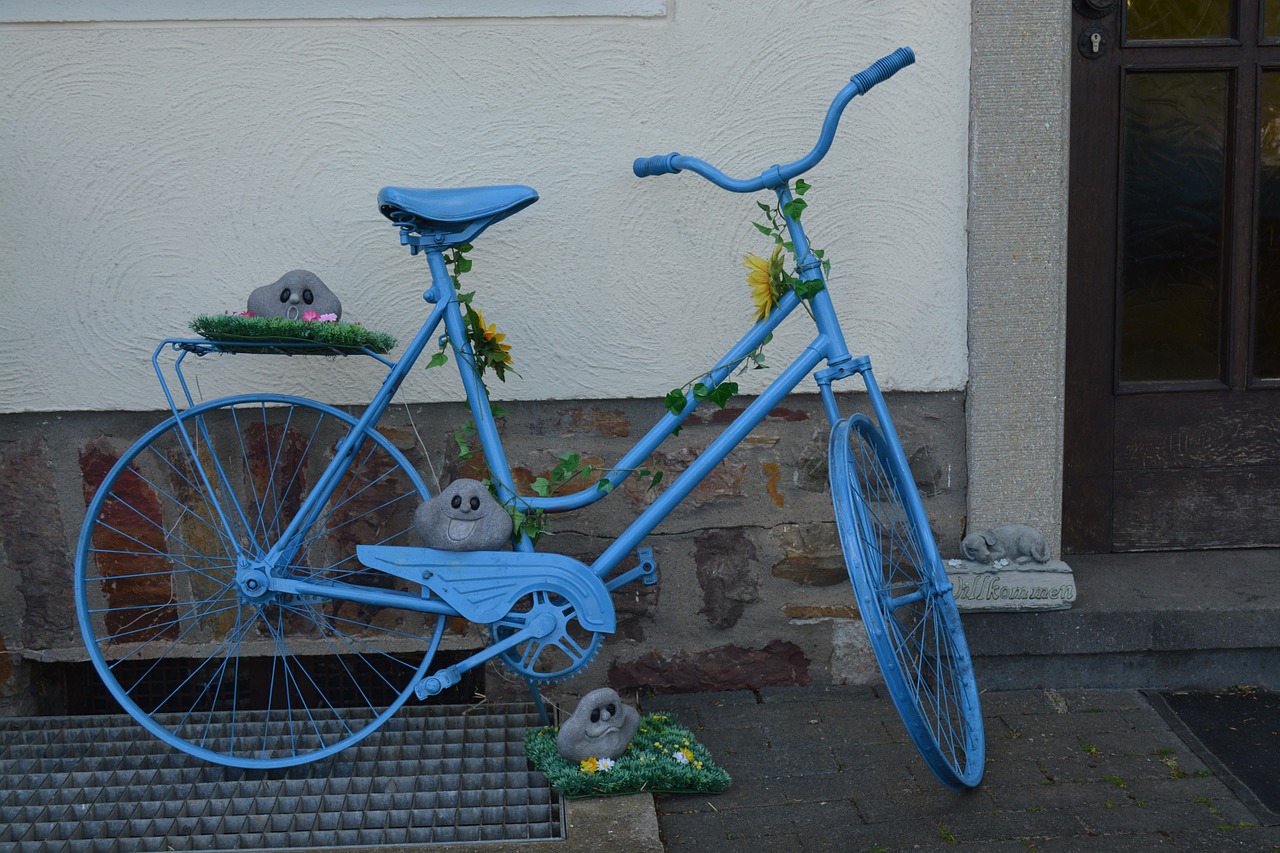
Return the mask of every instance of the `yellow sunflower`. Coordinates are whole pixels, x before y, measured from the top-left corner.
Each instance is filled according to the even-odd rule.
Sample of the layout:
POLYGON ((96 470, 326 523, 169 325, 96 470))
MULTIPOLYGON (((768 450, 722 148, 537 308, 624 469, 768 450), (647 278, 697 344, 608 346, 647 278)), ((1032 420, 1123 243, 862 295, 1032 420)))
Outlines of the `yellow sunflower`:
POLYGON ((496 331, 496 324, 486 324, 481 311, 476 309, 477 325, 485 345, 483 347, 490 363, 500 363, 507 367, 513 366, 514 362, 510 354, 511 345, 504 342, 506 335, 496 331))
POLYGON ((747 282, 751 289, 753 302, 756 308, 755 320, 759 321, 767 318, 784 294, 786 289, 783 275, 784 255, 782 246, 778 245, 768 260, 754 254, 745 255, 743 266, 748 269, 747 282))

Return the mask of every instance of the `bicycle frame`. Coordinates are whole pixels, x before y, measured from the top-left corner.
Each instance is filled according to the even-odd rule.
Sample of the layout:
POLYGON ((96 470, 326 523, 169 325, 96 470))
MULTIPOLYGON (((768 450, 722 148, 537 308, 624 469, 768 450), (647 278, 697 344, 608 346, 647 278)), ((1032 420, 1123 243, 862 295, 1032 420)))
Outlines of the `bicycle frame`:
MULTIPOLYGON (((833 426, 841 417, 831 383, 858 373, 863 380, 875 418, 900 456, 900 444, 871 371, 869 356, 851 356, 817 259, 799 221, 784 214, 791 197, 790 182, 818 162, 830 146, 842 110, 854 98, 915 59, 909 49, 902 49, 852 78, 830 106, 817 145, 805 158, 785 166, 774 166, 752 180, 734 180, 706 162, 677 154, 638 159, 633 167, 638 177, 692 170, 723 189, 739 193, 773 189, 798 261, 797 274, 804 281, 823 284, 806 302, 818 332, 803 352, 658 496, 588 568, 612 590, 642 577, 652 582, 652 567, 641 566, 611 578, 618 565, 807 375, 815 375, 827 418, 833 426)), ((268 553, 255 560, 240 552, 222 507, 214 506, 229 540, 235 545, 242 567, 263 568, 272 587, 291 594, 338 595, 362 602, 452 615, 453 611, 439 602, 345 585, 323 586, 270 577, 269 567, 285 565, 303 544, 302 535, 316 522, 337 483, 344 477, 365 434, 375 428, 402 383, 442 323, 453 350, 472 416, 500 500, 527 511, 561 512, 584 507, 602 499, 646 461, 702 402, 690 390, 680 413, 665 413, 603 478, 608 488, 589 488, 564 496, 518 496, 488 396, 475 364, 452 277, 443 254, 450 245, 422 246, 428 261, 431 283, 423 298, 435 306, 398 361, 393 362, 366 350, 390 369, 367 408, 339 446, 334 459, 268 553)), ((789 290, 767 317, 757 322, 700 380, 708 391, 722 383, 803 301, 789 290)), ((206 342, 169 340, 162 343, 152 360, 175 418, 180 414, 157 360, 165 345, 202 352, 217 347, 206 342)), ((517 552, 533 552, 533 542, 523 534, 512 544, 517 552)), ((175 366, 189 406, 193 401, 179 367, 185 351, 175 366)), ((187 451, 196 458, 190 435, 182 431, 187 451)), ((202 467, 205 488, 213 492, 202 467)))
MULTIPOLYGON (((286 564, 304 544, 303 534, 316 522, 335 487, 347 471, 367 431, 374 430, 402 383, 443 323, 454 353, 474 423, 500 498, 522 509, 555 513, 581 508, 601 500, 646 460, 702 403, 690 390, 681 413, 665 413, 602 478, 611 488, 587 488, 569 495, 544 497, 517 495, 490 401, 477 372, 451 274, 440 251, 428 250, 426 254, 432 282, 423 299, 435 306, 398 361, 392 361, 367 351, 390 369, 379 389, 337 450, 335 456, 268 553, 257 558, 241 553, 242 562, 268 567, 286 564)), ((823 286, 807 302, 817 333, 810 343, 676 479, 621 533, 589 567, 612 591, 648 574, 643 566, 611 578, 618 565, 807 376, 815 374, 826 415, 833 425, 842 418, 831 385, 833 380, 861 374, 878 422, 891 431, 892 425, 870 369, 869 357, 851 357, 818 262, 799 221, 784 216, 788 233, 799 257, 798 274, 804 281, 823 281, 823 286)), ((394 606, 422 612, 457 615, 441 601, 351 585, 319 585, 271 577, 272 588, 288 594, 323 594, 378 606, 394 606)), ((789 290, 770 314, 752 326, 701 380, 710 391, 720 384, 803 303, 789 290)), ((157 350, 152 360, 172 411, 178 416, 180 411, 157 359, 166 347, 189 350, 208 343, 167 340, 157 350)), ((194 401, 180 369, 184 351, 174 365, 188 406, 194 401)), ((229 540, 239 550, 222 506, 214 506, 229 540)), ((780 211, 792 199, 788 186, 775 189, 780 211)), ((533 543, 524 535, 513 544, 517 551, 533 552, 533 543)), ((188 454, 197 455, 190 435, 182 431, 188 454)), ((202 465, 200 477, 209 477, 202 465)))

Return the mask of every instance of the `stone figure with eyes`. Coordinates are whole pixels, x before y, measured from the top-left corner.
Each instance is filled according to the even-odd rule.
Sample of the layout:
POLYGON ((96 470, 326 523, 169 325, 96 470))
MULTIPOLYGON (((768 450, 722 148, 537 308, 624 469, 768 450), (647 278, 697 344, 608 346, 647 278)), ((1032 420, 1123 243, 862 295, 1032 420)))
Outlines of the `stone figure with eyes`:
POLYGON ((415 527, 428 547, 453 551, 498 550, 510 544, 512 529, 511 517, 493 497, 482 483, 472 479, 460 479, 451 483, 436 496, 421 504, 415 513, 414 521, 415 527))
POLYGON ((247 308, 254 316, 299 319, 308 311, 313 311, 318 315, 334 315, 334 319, 340 319, 342 311, 341 303, 337 296, 312 272, 299 269, 288 272, 273 284, 257 288, 249 295, 247 308))
POLYGON ((612 688, 601 688, 590 692, 583 697, 572 715, 561 727, 556 739, 557 750, 567 762, 580 762, 590 758, 616 758, 626 750, 639 727, 639 715, 636 709, 622 702, 621 697, 612 688))

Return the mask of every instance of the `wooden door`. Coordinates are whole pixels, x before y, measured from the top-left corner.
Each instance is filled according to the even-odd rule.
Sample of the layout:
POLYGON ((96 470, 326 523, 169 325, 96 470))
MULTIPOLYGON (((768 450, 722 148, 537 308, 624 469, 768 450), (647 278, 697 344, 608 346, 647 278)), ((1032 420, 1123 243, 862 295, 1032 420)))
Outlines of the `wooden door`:
POLYGON ((1068 553, 1243 547, 1280 545, 1280 0, 1074 0, 1069 227, 1063 544, 1068 553))

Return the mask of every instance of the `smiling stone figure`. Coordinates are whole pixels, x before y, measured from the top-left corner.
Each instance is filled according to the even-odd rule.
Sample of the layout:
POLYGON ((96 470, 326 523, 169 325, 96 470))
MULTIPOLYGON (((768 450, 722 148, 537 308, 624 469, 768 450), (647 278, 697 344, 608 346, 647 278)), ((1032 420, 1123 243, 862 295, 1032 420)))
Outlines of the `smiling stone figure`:
POLYGON ((313 312, 317 315, 332 315, 334 320, 341 319, 342 309, 340 300, 315 274, 306 270, 299 269, 288 272, 272 284, 259 287, 252 291, 248 299, 247 308, 254 316, 300 319, 308 312, 313 312))
POLYGON ((556 740, 557 750, 567 761, 578 762, 591 758, 616 758, 626 750, 639 725, 639 714, 634 708, 623 703, 617 692, 609 688, 600 688, 587 694, 582 698, 573 714, 562 726, 556 740))
POLYGON ((479 481, 464 478, 452 482, 435 497, 421 504, 415 513, 414 525, 428 547, 453 551, 498 550, 509 544, 512 531, 511 517, 479 481))

